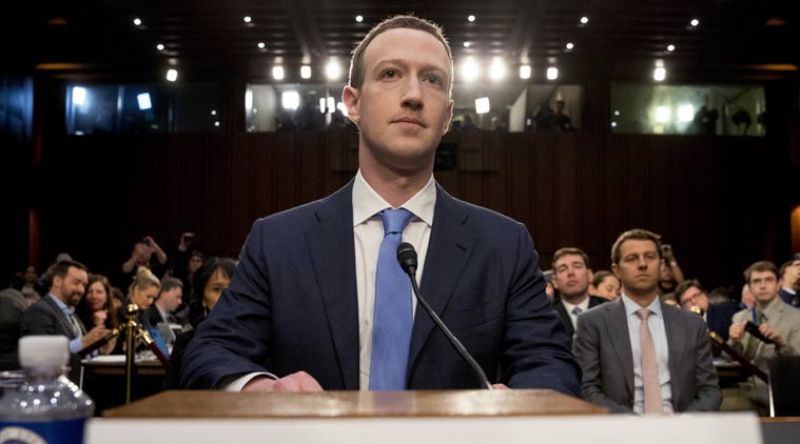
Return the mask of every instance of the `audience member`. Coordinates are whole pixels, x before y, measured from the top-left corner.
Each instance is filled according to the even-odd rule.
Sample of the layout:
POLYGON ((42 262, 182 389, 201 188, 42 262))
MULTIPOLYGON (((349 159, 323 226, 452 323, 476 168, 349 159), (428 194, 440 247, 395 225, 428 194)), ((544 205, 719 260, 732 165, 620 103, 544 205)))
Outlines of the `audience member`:
POLYGON ((552 281, 554 288, 558 290, 558 294, 553 301, 553 307, 559 314, 570 338, 574 335, 577 317, 588 310, 605 302, 605 299, 589 294, 589 283, 591 272, 588 265, 588 255, 579 248, 567 247, 555 251, 553 258, 553 267, 554 273, 552 281))
POLYGON ((733 286, 721 286, 713 288, 708 296, 709 303, 713 305, 716 304, 735 303, 735 299, 732 296, 735 290, 733 286))
POLYGON ((784 302, 795 307, 800 306, 800 300, 797 295, 798 290, 800 290, 800 259, 794 259, 783 263, 779 270, 780 296, 784 302))
POLYGON ((40 299, 40 294, 37 290, 37 274, 34 266, 31 265, 26 268, 24 275, 25 282, 20 291, 26 299, 28 306, 32 305, 40 299))
MULTIPOLYGON (((129 288, 127 301, 119 307, 118 318, 122 324, 128 321, 127 308, 129 304, 135 304, 138 308, 135 318, 138 325, 149 332, 154 331, 146 312, 158 294, 161 285, 160 281, 152 272, 149 268, 143 266, 139 267, 129 288)), ((123 330, 119 337, 119 343, 116 351, 120 353, 125 351, 125 331, 123 330)))
POLYGON ((614 300, 619 298, 620 284, 621 286, 619 279, 612 273, 606 270, 602 270, 593 274, 592 282, 589 288, 589 293, 609 300, 614 300))
MULTIPOLYGON (((729 344, 753 363, 766 371, 768 361, 775 356, 795 356, 800 354, 800 311, 788 305, 778 295, 778 270, 772 262, 760 261, 752 265, 743 273, 753 295, 755 304, 753 308, 740 311, 734 315, 729 331, 729 344), (758 330, 769 342, 766 342, 748 332, 746 326, 748 322, 754 324, 758 330)), ((741 384, 742 391, 762 416, 769 415, 769 397, 766 383, 752 376, 747 382, 741 384)))
POLYGON ((740 309, 752 309, 755 303, 753 295, 751 291, 748 283, 745 283, 742 287, 741 294, 740 303, 739 305, 740 309))
POLYGON ((0 371, 18 369, 19 365, 17 352, 18 342, 20 335, 20 323, 23 313, 28 306, 28 302, 20 291, 13 288, 8 288, 0 291, 0 371))
POLYGON ((175 310, 181 305, 183 292, 183 284, 179 279, 171 277, 165 277, 161 282, 160 291, 157 298, 147 311, 150 324, 154 326, 160 323, 164 323, 181 324, 174 315, 175 310))
POLYGON ((185 348, 194 336, 195 330, 201 322, 205 320, 221 296, 223 290, 228 287, 235 271, 236 265, 233 259, 227 258, 211 257, 195 274, 195 278, 189 300, 191 328, 176 337, 170 358, 171 367, 167 373, 165 384, 166 388, 179 388, 179 376, 185 348))
POLYGON ((646 230, 634 229, 621 234, 612 247, 612 269, 622 282, 622 297, 618 300, 604 304, 579 316, 573 348, 583 370, 582 395, 590 402, 607 407, 614 412, 652 413, 719 410, 721 396, 715 369, 712 362, 711 345, 702 319, 685 311, 660 303, 658 296, 659 269, 663 259, 659 236, 646 230))
MULTIPOLYGON (((76 308, 76 314, 86 328, 97 326, 103 326, 107 329, 111 330, 119 327, 117 316, 110 297, 110 284, 108 280, 105 276, 97 274, 90 274, 85 296, 81 299, 76 308)), ((114 350, 116 342, 116 338, 111 340, 99 350, 101 354, 107 354, 114 350)))
POLYGON ((669 244, 662 244, 663 253, 663 260, 660 267, 659 288, 660 294, 664 295, 667 293, 674 292, 677 285, 684 281, 684 275, 674 255, 672 248, 669 244))
POLYGON ((182 281, 183 288, 188 295, 191 291, 191 283, 194 272, 202 266, 204 258, 202 253, 191 248, 194 246, 196 235, 191 232, 184 232, 181 236, 179 243, 175 252, 172 257, 172 275, 182 281))
POLYGON ((686 310, 701 315, 706 322, 709 330, 715 332, 725 339, 727 339, 733 316, 739 309, 737 304, 731 301, 714 304, 711 304, 707 295, 700 282, 695 279, 690 280, 686 280, 677 287, 675 294, 680 303, 681 307, 686 310))
POLYGON ((104 325, 94 326, 88 331, 73 311, 83 296, 88 282, 88 274, 87 269, 83 264, 70 260, 62 260, 52 270, 52 283, 49 293, 38 302, 30 307, 23 313, 20 330, 22 336, 31 335, 63 335, 69 339, 69 350, 72 355, 70 377, 74 382, 78 382, 80 371, 80 361, 77 357, 76 353, 103 338, 109 332, 104 325))
POLYGON ((149 269, 157 276, 162 276, 166 268, 168 258, 166 254, 151 236, 146 236, 134 245, 130 258, 122 264, 122 271, 124 274, 134 278, 137 271, 140 267, 145 267, 149 269))

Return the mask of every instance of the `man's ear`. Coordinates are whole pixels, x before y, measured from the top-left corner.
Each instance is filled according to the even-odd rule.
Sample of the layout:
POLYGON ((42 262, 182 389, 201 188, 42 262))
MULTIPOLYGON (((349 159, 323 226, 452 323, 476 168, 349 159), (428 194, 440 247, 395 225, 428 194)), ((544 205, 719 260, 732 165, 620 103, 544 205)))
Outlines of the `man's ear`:
POLYGON ((346 85, 343 90, 342 95, 342 100, 346 107, 347 107, 349 119, 357 126, 359 122, 359 110, 358 103, 360 96, 360 91, 357 89, 349 85, 346 85))
POLYGON ((444 123, 444 126, 442 130, 442 135, 446 134, 450 126, 451 121, 453 116, 454 102, 453 100, 450 100, 447 109, 447 117, 444 123))

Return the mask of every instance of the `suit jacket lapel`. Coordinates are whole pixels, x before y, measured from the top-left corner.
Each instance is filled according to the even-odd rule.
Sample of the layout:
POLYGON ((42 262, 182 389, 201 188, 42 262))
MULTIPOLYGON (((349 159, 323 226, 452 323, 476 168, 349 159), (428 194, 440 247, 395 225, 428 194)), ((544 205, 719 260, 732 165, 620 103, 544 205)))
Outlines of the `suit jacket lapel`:
POLYGON ((628 330, 628 322, 623 301, 620 298, 603 306, 610 310, 610 323, 606 324, 606 332, 609 338, 613 348, 618 357, 623 376, 631 401, 633 401, 634 387, 633 378, 633 361, 630 338, 628 330))
POLYGON ((359 338, 358 305, 355 271, 355 261, 352 207, 352 180, 348 185, 321 202, 316 212, 317 218, 316 222, 306 234, 306 238, 317 284, 322 296, 330 333, 338 359, 338 364, 343 378, 342 384, 345 389, 359 389, 359 338))
POLYGON ((685 381, 679 381, 676 377, 679 373, 682 363, 683 354, 686 349, 685 344, 685 333, 683 327, 679 321, 677 309, 672 309, 662 304, 662 311, 664 319, 664 325, 667 339, 669 367, 671 377, 672 395, 672 406, 679 405, 679 401, 678 397, 681 392, 680 385, 685 381))
MULTIPOLYGON (((437 198, 432 229, 425 261, 420 291, 437 314, 441 315, 450 300, 467 263, 476 240, 467 223, 469 215, 464 206, 449 195, 437 184, 437 198)), ((419 303, 415 315, 408 364, 408 375, 410 376, 413 365, 432 329, 435 325, 419 303)))
POLYGON ((63 331, 67 335, 70 340, 78 338, 76 336, 71 322, 66 317, 65 313, 61 309, 52 299, 48 293, 44 298, 52 312, 54 313, 63 331))

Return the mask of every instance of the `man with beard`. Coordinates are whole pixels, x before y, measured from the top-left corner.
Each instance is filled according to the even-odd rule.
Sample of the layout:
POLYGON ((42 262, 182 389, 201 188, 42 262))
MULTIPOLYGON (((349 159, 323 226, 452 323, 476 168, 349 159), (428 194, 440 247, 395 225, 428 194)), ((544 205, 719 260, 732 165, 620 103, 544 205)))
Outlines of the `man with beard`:
POLYGON ((21 335, 59 335, 66 336, 69 340, 69 350, 71 354, 70 371, 70 377, 74 382, 78 382, 80 367, 80 362, 76 353, 97 341, 106 335, 108 331, 104 326, 96 326, 87 332, 85 327, 74 313, 75 308, 83 296, 88 282, 88 274, 87 269, 83 264, 70 260, 65 260, 58 262, 54 268, 52 282, 49 293, 42 298, 23 313, 20 326, 21 335))

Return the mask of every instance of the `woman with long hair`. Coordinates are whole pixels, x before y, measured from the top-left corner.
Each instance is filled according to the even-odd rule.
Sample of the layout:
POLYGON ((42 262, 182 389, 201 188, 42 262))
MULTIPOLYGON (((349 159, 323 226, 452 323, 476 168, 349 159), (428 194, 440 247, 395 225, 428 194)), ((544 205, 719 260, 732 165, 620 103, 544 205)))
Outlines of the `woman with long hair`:
MULTIPOLYGON (((111 293, 111 286, 108 280, 105 276, 98 274, 90 274, 85 294, 76 307, 76 314, 87 330, 101 325, 110 330, 118 328, 119 324, 116 311, 114 308, 111 293)), ((115 349, 116 338, 110 341, 99 349, 101 354, 108 354, 115 349)))

